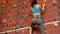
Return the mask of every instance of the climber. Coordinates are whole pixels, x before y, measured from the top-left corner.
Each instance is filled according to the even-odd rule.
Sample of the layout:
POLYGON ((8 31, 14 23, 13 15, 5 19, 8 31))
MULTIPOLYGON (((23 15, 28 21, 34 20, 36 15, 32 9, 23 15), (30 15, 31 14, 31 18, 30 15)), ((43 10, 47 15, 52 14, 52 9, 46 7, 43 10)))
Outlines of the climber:
POLYGON ((34 4, 32 10, 32 14, 33 16, 31 24, 31 27, 38 27, 38 25, 41 33, 42 34, 44 34, 44 27, 41 17, 41 5, 39 4, 34 4))

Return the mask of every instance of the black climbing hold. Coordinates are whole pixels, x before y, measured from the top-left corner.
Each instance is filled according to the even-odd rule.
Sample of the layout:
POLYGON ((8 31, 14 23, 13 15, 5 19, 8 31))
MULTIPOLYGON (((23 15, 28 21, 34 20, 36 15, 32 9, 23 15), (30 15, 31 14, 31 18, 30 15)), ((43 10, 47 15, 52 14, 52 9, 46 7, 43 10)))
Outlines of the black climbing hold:
POLYGON ((58 7, 59 8, 60 10, 60 7, 58 7))
POLYGON ((7 27, 8 25, 9 24, 4 24, 3 27, 7 27))
POLYGON ((27 22, 27 20, 24 21, 27 22))
POLYGON ((31 17, 31 14, 28 15, 31 17))
POLYGON ((25 16, 20 16, 21 19, 25 18, 23 17, 25 16))
POLYGON ((58 20, 54 19, 52 20, 56 21, 58 20))
POLYGON ((23 28, 23 26, 20 26, 20 28, 23 28))
POLYGON ((9 33, 4 33, 7 34, 9 33))
POLYGON ((53 3, 54 7, 56 4, 57 3, 53 3))

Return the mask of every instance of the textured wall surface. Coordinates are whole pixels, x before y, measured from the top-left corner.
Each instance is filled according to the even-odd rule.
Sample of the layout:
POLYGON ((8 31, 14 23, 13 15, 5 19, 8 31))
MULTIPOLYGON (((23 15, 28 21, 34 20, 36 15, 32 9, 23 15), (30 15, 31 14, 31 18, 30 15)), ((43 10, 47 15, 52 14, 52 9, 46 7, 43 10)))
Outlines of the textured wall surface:
MULTIPOLYGON (((32 14, 31 14, 31 0, 0 0, 0 32, 4 31, 13 30, 17 28, 23 28, 23 27, 27 27, 30 26, 31 20, 32 19, 32 14), (15 28, 15 27, 17 27, 15 28)), ((49 23, 49 22, 58 21, 58 5, 57 4, 58 4, 57 0, 48 0, 46 2, 45 10, 43 15, 42 18, 44 23, 49 23), (56 2, 55 1, 56 1, 56 2)), ((59 29, 58 26, 56 27, 53 26, 53 24, 47 25, 45 26, 46 34, 59 34, 59 29)), ((37 0, 37 4, 40 4, 43 5, 43 2, 44 0, 37 0)), ((34 32, 38 34, 40 33, 39 30, 34 30, 33 33, 34 34, 34 32), (36 31, 38 31, 36 32, 36 31)), ((25 30, 26 31, 25 34, 28 34, 29 32, 28 32, 29 30, 27 29, 27 30, 25 30)), ((18 33, 17 34, 22 34, 21 31, 18 31, 18 33)), ((15 34, 15 32, 12 32, 7 34, 15 34)))

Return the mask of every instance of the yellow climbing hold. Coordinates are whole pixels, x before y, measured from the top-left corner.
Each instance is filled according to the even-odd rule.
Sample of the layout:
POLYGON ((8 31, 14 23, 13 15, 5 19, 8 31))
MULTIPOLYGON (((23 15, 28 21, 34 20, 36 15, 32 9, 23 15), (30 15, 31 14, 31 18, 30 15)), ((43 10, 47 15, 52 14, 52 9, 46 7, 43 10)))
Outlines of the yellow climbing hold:
POLYGON ((56 27, 58 27, 58 23, 54 23, 52 24, 56 27))
POLYGON ((13 7, 17 7, 17 4, 14 4, 13 7))
POLYGON ((13 26, 13 29, 15 29, 15 26, 13 26))
POLYGON ((46 30, 43 31, 46 33, 46 30))

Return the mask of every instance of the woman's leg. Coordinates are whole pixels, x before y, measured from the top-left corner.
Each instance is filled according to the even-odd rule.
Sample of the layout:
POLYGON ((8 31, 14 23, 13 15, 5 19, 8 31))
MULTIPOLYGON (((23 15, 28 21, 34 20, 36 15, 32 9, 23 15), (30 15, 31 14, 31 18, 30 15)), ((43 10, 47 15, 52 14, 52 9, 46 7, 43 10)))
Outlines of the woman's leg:
POLYGON ((41 18, 39 18, 38 21, 40 24, 40 26, 39 26, 41 34, 44 34, 44 25, 41 18))

